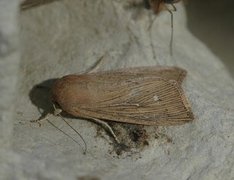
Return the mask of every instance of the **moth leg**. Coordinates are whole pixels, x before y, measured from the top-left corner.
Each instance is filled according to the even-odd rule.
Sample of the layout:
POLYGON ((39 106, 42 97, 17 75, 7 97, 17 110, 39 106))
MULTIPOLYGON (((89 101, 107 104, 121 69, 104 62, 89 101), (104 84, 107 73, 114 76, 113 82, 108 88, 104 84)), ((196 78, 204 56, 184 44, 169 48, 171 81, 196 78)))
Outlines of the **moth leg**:
POLYGON ((100 63, 101 65, 104 59, 105 54, 106 56, 106 53, 98 59, 88 70, 85 71, 87 72, 83 72, 86 74, 94 72, 100 67, 100 63))
POLYGON ((51 115, 54 115, 50 113, 49 113, 47 114, 43 117, 35 120, 32 120, 29 122, 34 123, 38 123, 39 127, 41 127, 41 125, 40 121, 48 120, 51 115))
POLYGON ((92 120, 102 125, 106 128, 108 129, 108 130, 111 134, 117 143, 120 144, 120 142, 117 137, 113 130, 108 124, 109 123, 105 123, 107 122, 94 118, 91 118, 92 120))
POLYGON ((58 108, 54 105, 56 104, 53 104, 54 112, 52 113, 56 116, 59 115, 62 111, 63 110, 58 108))
POLYGON ((40 121, 48 120, 52 115, 56 116, 60 114, 62 111, 61 109, 57 108, 56 107, 53 103, 54 112, 52 113, 54 114, 50 113, 46 114, 44 117, 34 120, 29 121, 33 123, 38 123, 40 128, 41 125, 40 121))
POLYGON ((54 2, 55 1, 59 1, 57 0, 21 0, 21 9, 23 10, 27 10, 27 9, 42 5, 54 2))
POLYGON ((171 5, 173 9, 170 11, 177 11, 177 9, 174 4, 171 4, 171 5))
POLYGON ((151 29, 156 18, 156 16, 154 16, 154 17, 150 19, 150 23, 147 29, 148 31, 151 30, 151 29))

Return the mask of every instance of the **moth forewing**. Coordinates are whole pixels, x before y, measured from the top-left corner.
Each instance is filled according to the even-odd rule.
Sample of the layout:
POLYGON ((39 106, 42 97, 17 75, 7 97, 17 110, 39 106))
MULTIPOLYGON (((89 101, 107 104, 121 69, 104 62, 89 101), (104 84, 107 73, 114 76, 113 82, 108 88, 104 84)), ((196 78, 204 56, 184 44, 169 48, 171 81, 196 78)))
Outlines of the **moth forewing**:
POLYGON ((108 81, 111 79, 112 81, 121 80, 123 79, 124 80, 130 79, 137 76, 140 78, 141 77, 147 78, 148 77, 160 77, 164 79, 170 80, 174 80, 178 83, 181 84, 183 81, 187 73, 186 70, 183 69, 178 67, 166 67, 157 66, 153 67, 139 67, 127 68, 111 71, 107 71, 95 73, 90 73, 90 75, 94 75, 96 77, 100 80, 104 81, 108 81))
POLYGON ((163 69, 155 68, 131 68, 129 69, 119 70, 112 72, 106 72, 94 73, 83 75, 69 75, 62 78, 56 82, 52 89, 53 99, 62 109, 73 116, 87 118, 91 118, 137 124, 150 125, 175 125, 184 123, 192 120, 193 116, 187 100, 181 87, 179 82, 182 82, 182 76, 178 75, 185 72, 180 69, 176 69, 181 73, 175 73, 176 68, 168 70, 167 68, 163 74, 163 69), (178 82, 174 80, 173 78, 178 79, 178 82), (151 71, 154 75, 149 73, 151 71), (174 74, 172 77, 170 73, 174 74))

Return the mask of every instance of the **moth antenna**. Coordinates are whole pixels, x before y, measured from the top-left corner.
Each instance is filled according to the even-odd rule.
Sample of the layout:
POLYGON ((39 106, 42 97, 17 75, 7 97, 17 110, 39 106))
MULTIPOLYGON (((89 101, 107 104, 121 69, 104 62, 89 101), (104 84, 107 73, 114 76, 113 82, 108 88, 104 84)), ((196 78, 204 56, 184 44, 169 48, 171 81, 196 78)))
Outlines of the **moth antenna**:
MULTIPOLYGON (((75 132, 77 133, 77 134, 82 140, 84 144, 84 149, 82 148, 83 149, 83 153, 86 154, 87 150, 87 145, 84 139, 80 133, 67 122, 60 114, 59 115, 64 122, 75 132)), ((77 141, 69 135, 67 133, 63 133, 65 134, 69 137, 75 142, 82 147, 79 142, 78 144, 78 141, 77 141)))
POLYGON ((167 11, 170 13, 171 17, 171 30, 170 45, 169 44, 170 52, 171 57, 173 54, 173 39, 174 33, 173 18, 173 14, 171 10, 167 8, 167 11))
POLYGON ((105 122, 101 120, 94 118, 89 118, 96 122, 102 125, 107 128, 117 143, 120 144, 120 142, 117 137, 113 130, 108 124, 108 123, 105 122))
MULTIPOLYGON (((78 135, 82 140, 84 144, 84 149, 82 148, 83 149, 83 153, 86 154, 87 150, 87 145, 84 139, 80 133, 74 128, 62 117, 60 113, 62 112, 62 110, 57 108, 56 107, 54 103, 53 106, 54 108, 55 112, 54 110, 54 115, 59 115, 62 120, 78 135)), ((77 141, 69 135, 60 129, 56 127, 58 129, 63 133, 73 140, 75 142, 80 146, 82 147, 78 141, 77 141)), ((52 124, 51 122, 48 123, 52 124)), ((54 123, 53 126, 55 127, 54 123)), ((47 121, 49 121, 48 118, 47 121)))
MULTIPOLYGON (((81 147, 82 147, 78 141, 77 141, 72 137, 61 129, 59 128, 49 120, 47 119, 46 119, 48 123, 49 123, 55 128, 70 138, 81 147)), ((86 152, 85 149, 84 151, 83 149, 85 155, 86 152)))
POLYGON ((171 5, 173 9, 171 10, 166 6, 167 11, 170 13, 171 17, 171 32, 170 45, 169 44, 170 48, 170 54, 172 57, 173 53, 173 42, 174 36, 173 38, 174 34, 174 25, 172 24, 174 24, 173 20, 174 22, 173 16, 173 12, 171 11, 177 11, 177 10, 174 4, 173 3, 169 4, 171 5))

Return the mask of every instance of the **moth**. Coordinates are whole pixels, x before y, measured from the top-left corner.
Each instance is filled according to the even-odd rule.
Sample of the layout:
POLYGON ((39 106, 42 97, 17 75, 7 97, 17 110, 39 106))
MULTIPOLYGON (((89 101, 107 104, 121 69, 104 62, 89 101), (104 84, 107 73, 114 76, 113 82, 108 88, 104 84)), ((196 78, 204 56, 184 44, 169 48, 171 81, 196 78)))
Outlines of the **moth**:
POLYGON ((60 109, 73 116, 88 119, 97 119, 107 121, 114 121, 124 123, 164 126, 165 125, 180 125, 192 121, 194 117, 187 99, 182 89, 181 85, 186 75, 186 71, 177 67, 141 67, 137 68, 130 68, 113 71, 109 71, 84 74, 74 74, 65 76, 57 80, 52 87, 52 100, 60 109))

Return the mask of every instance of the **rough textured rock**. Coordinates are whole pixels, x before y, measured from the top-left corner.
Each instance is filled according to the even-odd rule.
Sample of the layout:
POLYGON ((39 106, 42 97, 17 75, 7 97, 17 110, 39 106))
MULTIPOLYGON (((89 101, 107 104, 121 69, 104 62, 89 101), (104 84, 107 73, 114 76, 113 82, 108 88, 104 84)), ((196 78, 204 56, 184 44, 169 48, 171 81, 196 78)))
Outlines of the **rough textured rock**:
POLYGON ((9 150, 12 141, 13 117, 13 107, 14 105, 13 100, 17 91, 17 82, 19 63, 20 56, 17 44, 18 28, 17 15, 18 17, 17 8, 18 6, 17 1, 12 0, 10 2, 6 0, 1 0, 0 3, 0 177, 3 179, 14 177, 17 173, 18 170, 14 169, 15 162, 17 162, 18 155, 16 155, 9 150), (14 172, 16 174, 11 174, 14 172))
MULTIPOLYGON (((143 7, 132 6, 131 1, 121 0, 82 0, 78 1, 74 0, 59 1, 22 12, 17 11, 17 1, 1 0, 0 5, 0 97, 0 175, 6 179, 75 179, 82 176, 94 177, 104 179, 232 179, 234 175, 234 143, 234 82, 226 66, 222 61, 221 56, 217 57, 209 48, 188 30, 185 9, 182 3, 176 4, 177 10, 174 14, 174 53, 172 58, 169 53, 170 27, 170 17, 168 12, 163 12, 157 16, 143 7), (104 54, 104 61, 99 70, 106 70, 124 67, 163 65, 176 65, 186 69, 188 74, 183 87, 191 103, 196 118, 194 122, 181 126, 156 128, 158 137, 149 139, 149 145, 143 149, 117 156, 112 151, 111 139, 100 129, 102 136, 97 136, 98 125, 88 121, 68 118, 69 122, 80 132, 87 142, 88 148, 87 154, 83 156, 81 148, 46 121, 42 122, 42 126, 30 123, 30 120, 39 118, 40 114, 51 110, 51 106, 48 98, 49 92, 48 88, 52 79, 62 76, 66 74, 83 72, 91 66, 104 54), (19 49, 22 53, 20 64, 17 62, 20 58, 19 49), (17 79, 20 87, 16 88, 17 79), (38 88, 37 84, 44 84, 38 88)), ((77 136, 57 117, 51 117, 50 121, 73 136, 77 136)), ((149 132, 156 129, 145 128, 149 132)))

